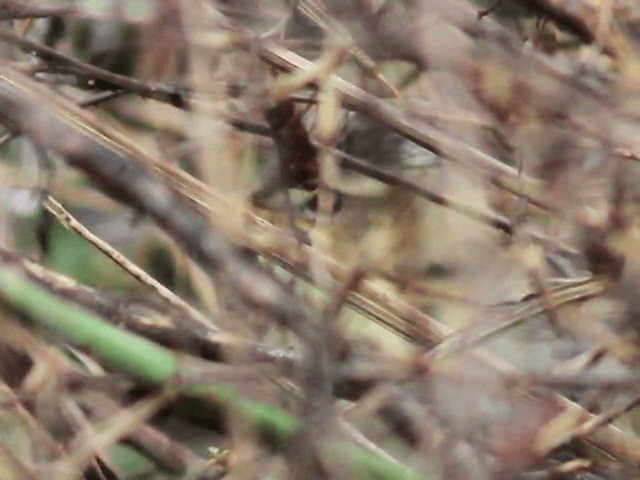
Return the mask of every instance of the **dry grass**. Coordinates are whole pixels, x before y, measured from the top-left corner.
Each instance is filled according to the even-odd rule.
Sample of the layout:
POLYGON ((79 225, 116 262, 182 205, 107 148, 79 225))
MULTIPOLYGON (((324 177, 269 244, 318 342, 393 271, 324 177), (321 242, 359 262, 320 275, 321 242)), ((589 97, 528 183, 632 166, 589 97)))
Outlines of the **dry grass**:
POLYGON ((640 10, 635 2, 430 0, 418 1, 249 0, 207 1, 156 0, 72 5, 44 1, 7 3, 0 11, 7 24, 1 31, 0 122, 5 128, 0 173, 0 478, 272 478, 587 479, 640 478, 638 290, 640 283, 638 184, 639 172, 640 10))

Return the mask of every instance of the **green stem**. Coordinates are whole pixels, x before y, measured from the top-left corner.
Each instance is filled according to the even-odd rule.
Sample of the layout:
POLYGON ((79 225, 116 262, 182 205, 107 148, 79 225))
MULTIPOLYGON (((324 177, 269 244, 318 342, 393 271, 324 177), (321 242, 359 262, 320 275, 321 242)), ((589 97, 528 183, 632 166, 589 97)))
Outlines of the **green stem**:
POLYGON ((86 348, 106 362, 110 367, 155 384, 164 383, 172 379, 178 372, 177 356, 170 351, 146 339, 129 333, 116 327, 75 304, 62 300, 45 289, 14 271, 5 267, 0 267, 0 294, 4 301, 56 335, 78 346, 86 348))
MULTIPOLYGON (((72 302, 64 301, 33 281, 29 280, 10 268, 0 265, 0 301, 8 305, 66 341, 89 350, 111 368, 127 373, 149 383, 165 385, 180 375, 178 356, 171 351, 148 340, 118 328, 72 302)), ((186 386, 185 394, 201 398, 212 398, 218 403, 235 412, 273 446, 282 447, 295 438, 304 426, 303 420, 271 405, 242 398, 229 386, 186 386)), ((359 473, 358 478, 414 480, 418 479, 415 473, 366 452, 356 447, 341 450, 348 454, 352 468, 359 473)))

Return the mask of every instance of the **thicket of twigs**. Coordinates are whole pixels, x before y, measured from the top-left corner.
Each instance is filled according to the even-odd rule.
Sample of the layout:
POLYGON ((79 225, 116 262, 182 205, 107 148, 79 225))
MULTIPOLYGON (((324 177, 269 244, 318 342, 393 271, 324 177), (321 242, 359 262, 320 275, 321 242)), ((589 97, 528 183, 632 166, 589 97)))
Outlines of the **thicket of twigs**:
POLYGON ((640 5, 634 0, 506 0, 491 2, 464 0, 165 0, 56 2, 7 0, 0 2, 0 123, 4 128, 0 153, 0 479, 282 478, 309 479, 640 479, 640 340, 638 291, 640 284, 640 5))

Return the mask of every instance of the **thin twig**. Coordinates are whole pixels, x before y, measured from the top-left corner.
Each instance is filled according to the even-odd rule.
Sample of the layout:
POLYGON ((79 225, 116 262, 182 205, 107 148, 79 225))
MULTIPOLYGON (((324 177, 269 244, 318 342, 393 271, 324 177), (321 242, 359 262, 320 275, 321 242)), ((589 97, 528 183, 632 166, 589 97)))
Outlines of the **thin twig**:
POLYGON ((169 305, 177 308, 194 320, 216 332, 218 328, 204 315, 147 273, 106 242, 94 234, 72 215, 58 202, 52 196, 47 196, 44 202, 44 207, 52 214, 67 228, 77 233, 107 256, 117 265, 142 284, 155 291, 158 296, 169 305))
POLYGON ((330 149, 330 151, 339 157, 342 165, 348 169, 353 170, 390 185, 394 185, 402 187, 431 202, 448 208, 462 215, 499 230, 509 235, 513 233, 512 226, 508 219, 488 213, 484 213, 435 193, 410 179, 391 171, 385 170, 377 167, 371 163, 355 157, 337 149, 330 149))
POLYGON ((75 59, 46 46, 30 40, 5 29, 0 29, 0 39, 16 46, 27 53, 36 55, 43 60, 49 63, 53 63, 58 67, 64 67, 67 71, 84 75, 97 81, 101 81, 120 89, 146 97, 167 101, 176 106, 186 106, 185 93, 176 87, 158 83, 148 83, 129 77, 113 73, 106 70, 75 59))
POLYGON ((438 345, 425 354, 423 358, 428 363, 444 360, 457 352, 475 347, 502 332, 544 313, 549 308, 556 309, 564 305, 580 301, 597 296, 605 290, 607 283, 598 279, 587 278, 550 291, 548 297, 538 297, 507 308, 506 312, 494 319, 487 319, 481 322, 474 323, 451 334, 438 345))
MULTIPOLYGON (((204 459, 196 454, 184 444, 174 440, 164 433, 147 423, 145 423, 128 433, 124 439, 150 455, 163 467, 172 472, 183 473, 189 472, 193 474, 198 471, 211 470, 205 478, 218 478, 224 474, 224 469, 211 465, 204 459)), ((120 408, 111 398, 103 394, 88 391, 80 395, 79 402, 94 416, 101 420, 107 420, 117 413, 120 408)))
POLYGON ((359 65, 371 74, 395 96, 400 98, 401 92, 383 74, 373 58, 357 45, 345 27, 336 19, 331 16, 327 11, 321 0, 303 0, 297 3, 298 10, 304 14, 306 18, 320 28, 332 39, 337 39, 346 45, 350 54, 351 54, 359 65))
MULTIPOLYGON (((575 427, 559 435, 554 431, 549 431, 553 438, 545 438, 545 431, 544 428, 534 447, 540 456, 545 456, 557 448, 573 440, 587 437, 591 433, 601 428, 640 405, 640 397, 636 397, 619 407, 613 408, 596 416, 592 416, 575 427)), ((556 430, 559 428, 552 422, 551 428, 556 430)), ((567 415, 566 411, 559 415, 567 415)))
POLYGON ((10 2, 5 1, 0 7, 0 21, 24 19, 47 18, 47 17, 67 15, 74 13, 78 10, 74 6, 64 7, 45 7, 31 6, 19 3, 15 0, 8 1, 10 2))

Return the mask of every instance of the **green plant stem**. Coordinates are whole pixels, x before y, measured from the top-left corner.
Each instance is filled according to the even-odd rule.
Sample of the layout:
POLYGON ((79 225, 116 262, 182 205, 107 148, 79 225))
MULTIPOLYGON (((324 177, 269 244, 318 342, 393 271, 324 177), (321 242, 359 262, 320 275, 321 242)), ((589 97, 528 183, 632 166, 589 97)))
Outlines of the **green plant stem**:
MULTIPOLYGON (((111 368, 127 373, 143 381, 160 385, 169 385, 181 376, 179 356, 167 349, 137 335, 121 330, 75 304, 57 297, 35 282, 31 281, 5 265, 0 265, 0 301, 65 340, 90 351, 111 368)), ((250 425, 274 447, 283 448, 300 433, 305 424, 302 420, 271 405, 242 398, 229 386, 186 385, 183 393, 192 396, 212 400, 230 410, 250 425)), ((373 478, 377 480, 416 480, 421 478, 414 473, 353 446, 349 455, 352 468, 362 474, 357 478, 373 478)))
POLYGON ((56 335, 78 346, 86 348, 113 368, 154 384, 166 383, 178 374, 178 358, 170 351, 146 339, 129 333, 110 324, 73 303, 64 301, 49 292, 45 289, 8 268, 0 266, 0 294, 4 301, 56 335))

